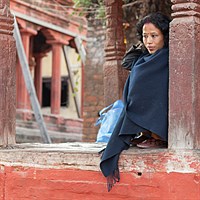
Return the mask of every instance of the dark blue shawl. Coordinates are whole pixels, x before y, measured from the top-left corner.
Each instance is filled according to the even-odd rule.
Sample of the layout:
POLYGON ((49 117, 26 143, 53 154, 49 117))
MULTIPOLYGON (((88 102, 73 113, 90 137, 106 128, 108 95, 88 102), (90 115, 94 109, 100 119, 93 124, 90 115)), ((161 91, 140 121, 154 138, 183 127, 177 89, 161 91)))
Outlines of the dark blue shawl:
POLYGON ((129 148, 131 140, 135 135, 143 131, 148 130, 160 136, 163 140, 167 141, 168 125, 168 66, 169 52, 167 48, 164 48, 157 51, 153 54, 142 54, 134 64, 133 63, 132 69, 124 87, 124 95, 123 93, 125 107, 120 117, 112 135, 102 156, 100 166, 102 172, 107 179, 108 187, 108 192, 115 183, 119 181, 120 177, 119 178, 118 162, 119 156, 122 151, 129 148))

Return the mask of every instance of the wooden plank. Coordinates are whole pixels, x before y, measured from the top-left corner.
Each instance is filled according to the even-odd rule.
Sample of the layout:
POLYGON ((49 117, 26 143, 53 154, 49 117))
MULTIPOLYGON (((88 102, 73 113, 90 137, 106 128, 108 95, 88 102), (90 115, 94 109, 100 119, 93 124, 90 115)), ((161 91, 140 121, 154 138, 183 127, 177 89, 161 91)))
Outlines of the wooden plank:
POLYGON ((84 46, 80 37, 76 37, 75 40, 74 40, 78 51, 81 58, 81 60, 83 64, 84 65, 85 65, 86 59, 86 52, 84 46))
POLYGON ((82 89, 81 104, 81 109, 82 107, 84 102, 83 101, 84 96, 83 98, 84 88, 84 67, 86 64, 86 53, 85 48, 83 44, 82 39, 78 36, 74 39, 76 47, 81 58, 82 64, 82 86, 81 91, 82 89))
POLYGON ((67 69, 69 77, 71 87, 74 99, 74 101, 78 117, 80 118, 81 116, 80 107, 78 105, 78 98, 76 94, 75 93, 75 86, 73 76, 71 69, 72 67, 71 68, 71 63, 69 58, 67 54, 68 50, 68 47, 67 46, 63 46, 63 51, 65 59, 67 69))
POLYGON ((17 51, 23 74, 27 90, 30 97, 31 103, 34 113, 35 117, 39 127, 41 135, 43 139, 44 143, 51 143, 51 140, 48 134, 46 126, 44 122, 40 107, 39 101, 38 101, 33 82, 30 72, 28 62, 26 56, 21 38, 21 37, 17 22, 15 17, 14 28, 14 37, 16 41, 17 51))

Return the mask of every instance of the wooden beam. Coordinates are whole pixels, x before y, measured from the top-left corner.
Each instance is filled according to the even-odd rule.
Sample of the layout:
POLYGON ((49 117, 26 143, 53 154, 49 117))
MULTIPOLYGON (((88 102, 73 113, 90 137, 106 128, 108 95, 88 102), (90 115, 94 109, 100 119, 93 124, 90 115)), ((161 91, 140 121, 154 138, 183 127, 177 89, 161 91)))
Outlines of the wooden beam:
POLYGON ((74 40, 79 54, 81 58, 81 60, 83 63, 83 65, 85 65, 86 59, 86 52, 84 46, 80 37, 76 37, 74 40))
POLYGON ((75 86, 73 78, 73 75, 71 70, 72 66, 71 68, 71 63, 67 54, 68 48, 67 46, 63 46, 63 51, 65 59, 67 69, 69 76, 70 83, 74 99, 74 101, 78 117, 80 118, 81 117, 81 113, 80 108, 78 104, 78 98, 76 94, 75 93, 75 86))

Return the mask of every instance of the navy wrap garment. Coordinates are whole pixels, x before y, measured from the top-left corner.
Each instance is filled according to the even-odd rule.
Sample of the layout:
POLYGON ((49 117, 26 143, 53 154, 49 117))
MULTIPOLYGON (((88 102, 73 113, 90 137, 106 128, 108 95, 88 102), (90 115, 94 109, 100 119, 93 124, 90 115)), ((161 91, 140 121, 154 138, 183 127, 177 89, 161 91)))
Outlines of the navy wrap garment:
POLYGON ((120 179, 119 175, 118 164, 119 156, 122 151, 128 149, 130 145, 131 139, 137 134, 143 131, 147 130, 152 132, 160 136, 163 140, 167 141, 168 129, 168 90, 169 52, 168 48, 163 48, 152 54, 143 54, 139 57, 137 61, 133 63, 132 69, 124 87, 124 92, 123 97, 125 106, 112 135, 102 156, 100 166, 102 172, 107 179, 108 187, 108 192, 115 183, 120 179))

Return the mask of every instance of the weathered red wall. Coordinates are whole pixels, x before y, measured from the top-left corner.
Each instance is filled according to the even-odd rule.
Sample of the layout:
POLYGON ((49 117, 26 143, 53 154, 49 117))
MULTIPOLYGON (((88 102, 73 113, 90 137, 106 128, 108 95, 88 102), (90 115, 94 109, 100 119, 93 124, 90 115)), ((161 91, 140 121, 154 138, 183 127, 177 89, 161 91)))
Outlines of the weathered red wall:
POLYGON ((0 179, 0 200, 31 200, 35 199, 40 200, 100 200, 104 199, 113 200, 123 200, 121 199, 132 200, 200 200, 200 174, 164 173, 144 173, 140 176, 133 172, 126 173, 122 173, 121 178, 121 182, 114 186, 114 187, 109 194, 106 190, 105 180, 102 176, 100 172, 68 169, 49 169, 22 167, 17 167, 1 166, 0 179))
POLYGON ((100 172, 99 167, 100 156, 97 152, 103 147, 99 144, 77 143, 67 143, 65 144, 23 144, 17 145, 12 149, 0 149, 0 200, 103 200, 162 200, 200 200, 200 151, 190 150, 178 150, 178 151, 163 149, 165 150, 143 150, 135 148, 131 148, 127 151, 123 152, 120 158, 119 165, 121 178, 120 182, 115 185, 108 194, 106 184, 106 180, 100 172))

